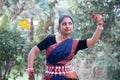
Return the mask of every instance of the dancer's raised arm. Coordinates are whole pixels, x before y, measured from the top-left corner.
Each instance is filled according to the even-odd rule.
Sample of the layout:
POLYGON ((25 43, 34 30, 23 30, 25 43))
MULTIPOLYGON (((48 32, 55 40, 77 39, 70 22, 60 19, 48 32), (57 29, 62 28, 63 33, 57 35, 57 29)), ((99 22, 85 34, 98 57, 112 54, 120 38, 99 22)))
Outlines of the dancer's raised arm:
POLYGON ((98 24, 96 29, 94 33, 91 38, 88 38, 87 41, 87 46, 90 47, 94 45, 99 39, 102 31, 103 29, 103 22, 104 24, 102 15, 98 14, 97 16, 96 14, 97 18, 96 17, 97 24, 98 24))

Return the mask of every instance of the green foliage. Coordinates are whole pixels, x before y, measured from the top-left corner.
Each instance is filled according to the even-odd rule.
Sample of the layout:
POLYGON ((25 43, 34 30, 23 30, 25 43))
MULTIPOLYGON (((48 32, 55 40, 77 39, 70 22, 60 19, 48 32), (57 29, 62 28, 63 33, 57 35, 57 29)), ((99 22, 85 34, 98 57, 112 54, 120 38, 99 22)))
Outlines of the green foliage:
POLYGON ((107 71, 109 80, 118 80, 119 79, 120 69, 115 69, 115 70, 110 67, 108 67, 108 73, 107 71), (111 74, 110 75, 110 73, 111 73, 111 74))
POLYGON ((47 0, 36 0, 37 2, 35 3, 39 4, 40 7, 44 9, 42 10, 49 12, 51 11, 49 11, 50 9, 50 8, 47 2, 47 0))
MULTIPOLYGON (((24 69, 22 68, 27 69, 28 64, 27 66, 28 59, 27 61, 28 57, 28 54, 32 48, 34 46, 38 44, 45 36, 46 35, 43 34, 39 35, 39 37, 37 37, 32 41, 28 41, 24 48, 24 52, 22 56, 23 56, 22 59, 23 63, 20 65, 24 67, 19 68, 22 69, 23 70, 24 69)), ((34 62, 34 66, 35 74, 38 75, 39 75, 39 74, 44 72, 45 64, 45 53, 46 52, 42 51, 40 53, 36 55, 34 62)), ((28 79, 31 80, 35 80, 35 76, 34 75, 33 79, 28 79)), ((19 58, 18 59, 19 61, 19 58)), ((18 66, 19 66, 19 65, 18 64, 18 66)), ((13 68, 13 70, 14 70, 14 69, 13 68)), ((24 71, 22 71, 22 72, 23 72, 24 71)))
MULTIPOLYGON (((120 69, 116 64, 105 55, 102 56, 97 58, 96 62, 93 62, 98 64, 96 64, 96 68, 100 68, 99 67, 103 69, 105 77, 104 78, 108 80, 118 80, 119 79, 120 69)), ((95 68, 95 66, 93 63, 94 66, 95 68)), ((102 54, 104 54, 103 52, 102 54)))
POLYGON ((25 39, 24 41, 23 36, 22 38, 19 31, 10 31, 2 29, 0 29, 0 35, 1 33, 0 37, 0 41, 1 47, 0 45, 1 54, 5 54, 3 55, 2 55, 0 59, 3 61, 4 61, 9 57, 15 57, 16 54, 20 54, 22 51, 23 45, 24 47, 25 39), (8 55, 9 56, 4 56, 4 55, 8 55))
MULTIPOLYGON (((8 72, 3 76, 9 75, 13 66, 17 65, 18 66, 22 69, 23 66, 20 65, 22 61, 22 53, 24 52, 23 50, 25 42, 25 41, 24 37, 22 37, 20 32, 16 30, 10 31, 12 30, 7 30, 3 28, 1 29, 0 30, 0 56, 1 54, 0 59, 0 65, 1 63, 0 67, 2 68, 3 67, 5 72, 8 72)), ((17 72, 18 74, 21 73, 21 70, 16 70, 19 72, 17 72)), ((15 77, 17 75, 16 73, 15 77)))
MULTIPOLYGON (((12 74, 14 75, 14 79, 20 75, 22 76, 22 68, 27 67, 27 57, 29 52, 32 47, 40 42, 46 34, 44 33, 44 29, 46 29, 49 35, 53 31, 51 30, 55 30, 53 26, 57 27, 54 22, 59 19, 57 19, 56 15, 58 16, 65 12, 67 12, 71 14, 74 19, 75 23, 74 24, 74 31, 71 36, 75 38, 82 39, 86 39, 92 36, 92 35, 95 30, 97 25, 95 21, 90 18, 91 14, 96 13, 100 13, 101 11, 105 12, 104 19, 104 29, 102 35, 100 39, 106 43, 109 49, 109 51, 116 59, 120 61, 120 51, 119 53, 120 48, 119 43, 120 45, 120 34, 119 36, 120 30, 120 20, 119 16, 120 12, 120 2, 119 0, 52 0, 54 1, 46 0, 7 0, 7 2, 0 5, 0 13, 3 17, 2 19, 0 16, 0 66, 4 66, 6 61, 8 63, 6 64, 14 63, 14 66, 11 73, 12 74), (17 27, 17 22, 19 19, 23 19, 27 18, 28 19, 30 18, 33 17, 33 21, 36 20, 40 23, 36 25, 33 24, 35 37, 34 35, 34 40, 30 42, 27 34, 29 30, 22 29, 19 27, 17 27), (50 27, 45 28, 48 17, 49 17, 51 22, 53 22, 52 28, 50 27), (62 1, 66 4, 68 4, 68 6, 64 6, 64 9, 59 8, 60 5, 58 4, 62 2, 62 1), (24 39, 25 36, 27 40, 24 39), (25 5, 22 3, 25 2, 25 5), (18 31, 21 30, 21 32, 18 31)), ((91 56, 95 58, 95 62, 94 66, 103 68, 106 73, 114 72, 109 75, 111 80, 117 80, 119 71, 118 66, 106 57, 102 55, 105 54, 102 47, 104 47, 99 43, 92 48, 82 51, 82 54, 76 56, 79 57, 84 58, 84 60, 88 60, 86 56, 91 56)), ((39 54, 36 57, 34 65, 35 70, 36 74, 40 73, 44 71, 45 56, 45 52, 44 51, 39 54)), ((7 77, 11 77, 8 73, 7 77)), ((57 33, 56 29, 55 31, 55 35, 57 33)))

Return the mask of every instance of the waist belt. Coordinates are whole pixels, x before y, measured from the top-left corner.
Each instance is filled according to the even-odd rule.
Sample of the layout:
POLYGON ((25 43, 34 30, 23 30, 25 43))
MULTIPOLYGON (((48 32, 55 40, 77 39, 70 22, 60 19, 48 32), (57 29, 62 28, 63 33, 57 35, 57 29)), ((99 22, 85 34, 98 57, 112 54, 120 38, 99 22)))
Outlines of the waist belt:
POLYGON ((71 65, 63 66, 53 66, 49 65, 49 67, 47 64, 45 73, 49 74, 53 74, 58 75, 56 74, 63 75, 67 73, 72 73, 74 71, 71 65))

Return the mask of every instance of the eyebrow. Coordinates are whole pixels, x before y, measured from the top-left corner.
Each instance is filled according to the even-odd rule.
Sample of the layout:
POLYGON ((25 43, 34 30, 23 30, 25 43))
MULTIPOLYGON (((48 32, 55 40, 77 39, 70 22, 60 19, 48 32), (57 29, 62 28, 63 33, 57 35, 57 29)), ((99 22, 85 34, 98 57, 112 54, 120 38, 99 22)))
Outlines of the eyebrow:
POLYGON ((74 23, 72 21, 66 22, 67 21, 63 22, 61 23, 74 23))

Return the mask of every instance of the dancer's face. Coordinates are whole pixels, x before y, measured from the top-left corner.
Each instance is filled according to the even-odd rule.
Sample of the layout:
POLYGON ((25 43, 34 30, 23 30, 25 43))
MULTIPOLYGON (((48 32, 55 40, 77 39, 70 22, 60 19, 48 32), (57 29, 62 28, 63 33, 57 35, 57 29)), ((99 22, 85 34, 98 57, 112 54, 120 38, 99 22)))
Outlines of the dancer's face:
POLYGON ((59 26, 60 31, 62 34, 69 35, 73 30, 73 22, 69 17, 65 17, 62 21, 59 26))

